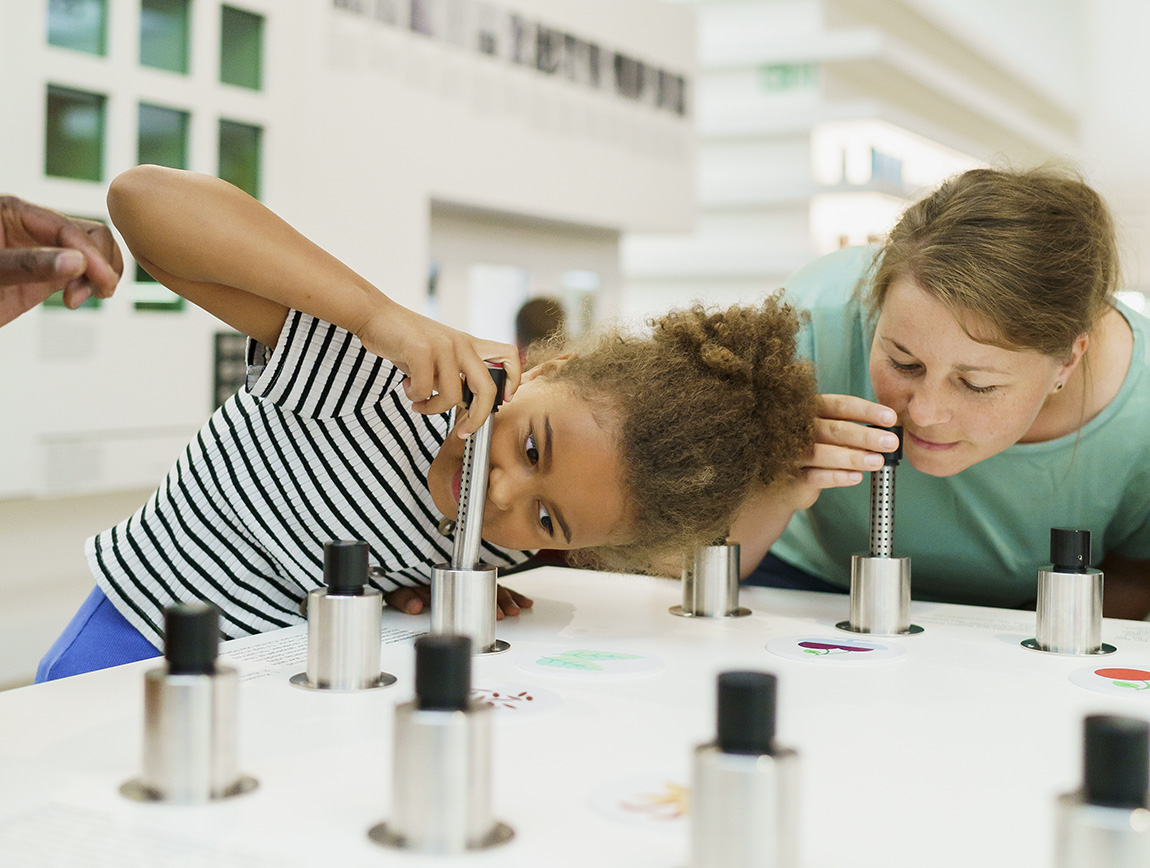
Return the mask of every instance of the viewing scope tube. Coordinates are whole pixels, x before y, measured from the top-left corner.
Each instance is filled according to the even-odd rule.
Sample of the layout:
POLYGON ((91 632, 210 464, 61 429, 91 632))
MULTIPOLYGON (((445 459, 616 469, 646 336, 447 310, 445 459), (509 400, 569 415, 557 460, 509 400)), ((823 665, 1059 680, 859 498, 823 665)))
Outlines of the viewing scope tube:
POLYGON ((922 632, 922 628, 910 623, 910 589, 911 567, 909 557, 894 557, 893 550, 895 495, 895 469, 902 456, 903 431, 900 425, 884 429, 896 435, 899 441, 897 449, 884 455, 884 465, 871 473, 870 517, 868 554, 851 556, 850 619, 835 626, 848 632, 882 635, 903 635, 922 632))
MULTIPOLYGON (((467 438, 462 461, 459 497, 455 521, 453 554, 450 564, 434 566, 432 571, 431 632, 435 634, 467 636, 472 640, 472 654, 491 654, 508 650, 509 644, 495 638, 497 583, 498 569, 480 562, 479 553, 482 540, 482 523, 487 490, 493 422, 504 395, 506 373, 503 368, 489 366, 488 370, 497 389, 491 413, 480 428, 467 438)), ((472 390, 464 384, 464 404, 469 407, 475 398, 472 390)))

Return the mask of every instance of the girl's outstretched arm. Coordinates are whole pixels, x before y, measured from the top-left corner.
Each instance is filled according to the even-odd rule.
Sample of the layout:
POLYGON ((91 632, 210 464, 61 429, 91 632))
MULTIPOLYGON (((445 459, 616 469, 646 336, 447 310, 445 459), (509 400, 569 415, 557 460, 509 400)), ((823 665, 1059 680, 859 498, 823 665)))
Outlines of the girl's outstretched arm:
MULTIPOLYGON (((491 407, 495 388, 483 362, 501 362, 508 372, 506 394, 509 399, 518 385, 521 373, 517 350, 509 345, 477 339, 403 308, 326 251, 311 242, 259 202, 232 185, 211 176, 154 166, 138 166, 119 175, 108 188, 109 213, 139 264, 161 283, 249 336, 274 347, 289 309, 296 309, 342 327, 358 336, 367 349, 393 362, 408 375, 404 387, 418 412, 432 414, 446 411, 462 401, 462 373, 477 396, 476 407, 491 407)), ((457 430, 464 438, 480 426, 488 414, 486 410, 468 416, 457 430)))

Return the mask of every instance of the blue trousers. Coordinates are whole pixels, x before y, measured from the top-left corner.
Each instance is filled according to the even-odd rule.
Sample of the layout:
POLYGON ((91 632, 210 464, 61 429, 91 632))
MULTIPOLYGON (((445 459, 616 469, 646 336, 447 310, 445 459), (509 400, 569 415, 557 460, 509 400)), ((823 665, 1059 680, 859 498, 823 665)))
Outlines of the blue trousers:
POLYGON ((841 588, 784 561, 769 552, 763 559, 753 573, 744 580, 743 584, 760 586, 843 594, 848 593, 847 589, 841 588))
POLYGON ((39 683, 158 656, 160 652, 117 611, 98 586, 89 595, 71 621, 40 662, 35 680, 39 683))

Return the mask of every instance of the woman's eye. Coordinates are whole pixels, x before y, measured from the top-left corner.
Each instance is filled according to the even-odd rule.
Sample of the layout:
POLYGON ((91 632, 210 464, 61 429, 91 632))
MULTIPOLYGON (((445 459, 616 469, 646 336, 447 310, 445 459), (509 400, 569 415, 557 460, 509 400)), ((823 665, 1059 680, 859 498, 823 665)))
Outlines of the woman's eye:
POLYGON ((962 382, 965 387, 972 392, 981 395, 990 393, 996 390, 998 387, 994 385, 980 387, 963 380, 962 382))
POLYGON ((539 461, 539 455, 533 431, 530 431, 526 439, 525 449, 528 460, 533 466, 539 461))
POLYGON ((888 357, 888 364, 895 370, 901 372, 913 372, 919 370, 919 365, 916 363, 901 363, 890 357, 888 357))
POLYGON ((539 522, 549 535, 553 535, 553 525, 551 517, 546 508, 546 507, 541 504, 539 506, 539 522))

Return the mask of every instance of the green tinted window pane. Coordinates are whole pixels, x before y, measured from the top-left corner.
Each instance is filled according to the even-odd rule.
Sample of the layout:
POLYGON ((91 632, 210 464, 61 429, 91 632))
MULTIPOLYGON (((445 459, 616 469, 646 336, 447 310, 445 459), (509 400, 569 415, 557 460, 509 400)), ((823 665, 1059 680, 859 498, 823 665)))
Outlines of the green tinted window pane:
POLYGON ((134 309, 144 311, 175 312, 183 311, 186 300, 155 281, 134 287, 134 309))
POLYGON ((47 96, 45 171, 47 175, 93 181, 102 181, 102 174, 105 104, 106 98, 102 95, 49 86, 47 96))
POLYGON ((259 198, 260 182, 260 157, 262 128, 254 126, 225 120, 221 120, 219 130, 219 177, 245 191, 255 198, 259 198))
POLYGON ((149 283, 157 283, 156 279, 149 274, 139 263, 136 263, 135 268, 135 278, 136 282, 149 283))
POLYGON ((99 55, 106 55, 106 35, 107 5, 106 0, 50 0, 48 7, 48 42, 52 45, 99 55))
POLYGON ((221 36, 220 80, 224 83, 260 90, 261 86, 263 16, 222 5, 221 36))
MULTIPOLYGON (((42 305, 47 308, 67 309, 64 300, 64 294, 62 290, 51 295, 42 302, 42 305)), ((93 296, 89 296, 77 309, 98 309, 102 303, 102 299, 93 296)))
POLYGON ((148 163, 181 169, 187 168, 187 143, 189 119, 188 113, 159 106, 141 103, 138 112, 138 163, 148 163))
POLYGON ((190 41, 189 22, 189 0, 141 0, 140 62, 143 65, 187 74, 190 41))

